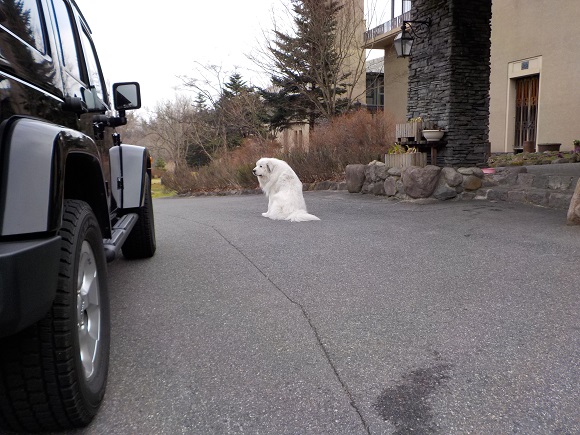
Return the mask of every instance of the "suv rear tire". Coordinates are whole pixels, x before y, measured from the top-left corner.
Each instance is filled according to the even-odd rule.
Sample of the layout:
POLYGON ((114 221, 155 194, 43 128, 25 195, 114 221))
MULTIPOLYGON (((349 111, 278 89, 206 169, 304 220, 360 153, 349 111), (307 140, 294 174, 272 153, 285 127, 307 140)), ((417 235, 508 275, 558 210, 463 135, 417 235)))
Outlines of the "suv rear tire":
POLYGON ((145 193, 144 204, 138 211, 139 218, 137 222, 122 247, 122 253, 128 259, 134 259, 149 258, 153 256, 156 250, 156 241, 153 208, 151 190, 151 180, 149 174, 146 174, 145 184, 146 188, 145 193))
POLYGON ((0 427, 13 430, 30 432, 59 430, 86 426, 96 414, 104 396, 108 371, 110 336, 109 324, 110 320, 106 265, 100 228, 93 212, 89 205, 83 201, 67 200, 64 207, 62 228, 59 233, 62 239, 60 266, 57 293, 51 309, 41 321, 18 334, 0 340, 0 427))

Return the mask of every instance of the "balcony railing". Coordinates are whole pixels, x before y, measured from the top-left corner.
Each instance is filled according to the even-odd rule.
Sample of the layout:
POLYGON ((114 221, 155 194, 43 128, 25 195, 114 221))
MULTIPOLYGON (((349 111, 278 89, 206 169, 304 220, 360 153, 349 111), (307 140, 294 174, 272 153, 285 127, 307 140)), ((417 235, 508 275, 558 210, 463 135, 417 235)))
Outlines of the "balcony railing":
POLYGON ((364 33, 364 41, 367 42, 381 35, 389 32, 396 28, 400 28, 403 24, 403 20, 408 21, 410 20, 410 11, 404 12, 404 14, 394 18, 374 28, 369 30, 364 33))

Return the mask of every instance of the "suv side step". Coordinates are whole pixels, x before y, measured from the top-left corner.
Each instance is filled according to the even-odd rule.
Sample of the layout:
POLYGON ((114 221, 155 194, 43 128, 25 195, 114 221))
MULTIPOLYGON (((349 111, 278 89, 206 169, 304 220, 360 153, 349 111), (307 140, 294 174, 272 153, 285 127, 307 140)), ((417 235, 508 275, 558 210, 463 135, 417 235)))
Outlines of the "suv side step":
POLYGON ((113 227, 112 236, 110 239, 104 239, 103 242, 107 262, 111 262, 116 258, 124 243, 139 218, 138 214, 134 213, 129 213, 129 214, 122 216, 113 227))

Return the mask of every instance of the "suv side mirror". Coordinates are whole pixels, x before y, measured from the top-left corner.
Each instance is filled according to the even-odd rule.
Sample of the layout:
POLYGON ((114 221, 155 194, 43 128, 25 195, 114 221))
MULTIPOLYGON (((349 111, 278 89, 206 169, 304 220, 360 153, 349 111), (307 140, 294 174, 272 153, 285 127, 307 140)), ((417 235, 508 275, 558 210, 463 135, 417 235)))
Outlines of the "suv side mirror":
POLYGON ((141 106, 140 85, 136 82, 125 82, 121 83, 115 83, 112 88, 113 92, 114 106, 116 110, 124 111, 125 110, 139 109, 141 106))

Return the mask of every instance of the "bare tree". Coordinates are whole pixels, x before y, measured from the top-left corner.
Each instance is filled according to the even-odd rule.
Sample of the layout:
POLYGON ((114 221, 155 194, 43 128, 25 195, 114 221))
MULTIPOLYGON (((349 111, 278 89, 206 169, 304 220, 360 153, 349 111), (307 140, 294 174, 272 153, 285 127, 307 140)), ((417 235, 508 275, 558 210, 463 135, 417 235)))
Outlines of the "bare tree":
POLYGON ((219 66, 214 65, 204 66, 199 64, 196 73, 196 77, 182 77, 185 86, 193 90, 207 102, 209 111, 211 111, 213 126, 220 134, 224 148, 231 148, 239 145, 242 139, 250 136, 261 142, 270 136, 268 130, 265 126, 264 117, 264 104, 255 88, 245 82, 240 74, 236 72, 228 73, 219 66))
POLYGON ((178 95, 174 101, 165 100, 157 104, 150 119, 145 122, 146 137, 154 143, 154 147, 158 153, 164 156, 170 161, 174 163, 176 168, 183 166, 187 163, 187 158, 193 147, 197 147, 211 160, 213 150, 208 149, 208 142, 204 138, 211 130, 204 119, 200 116, 192 99, 186 96, 178 95))

